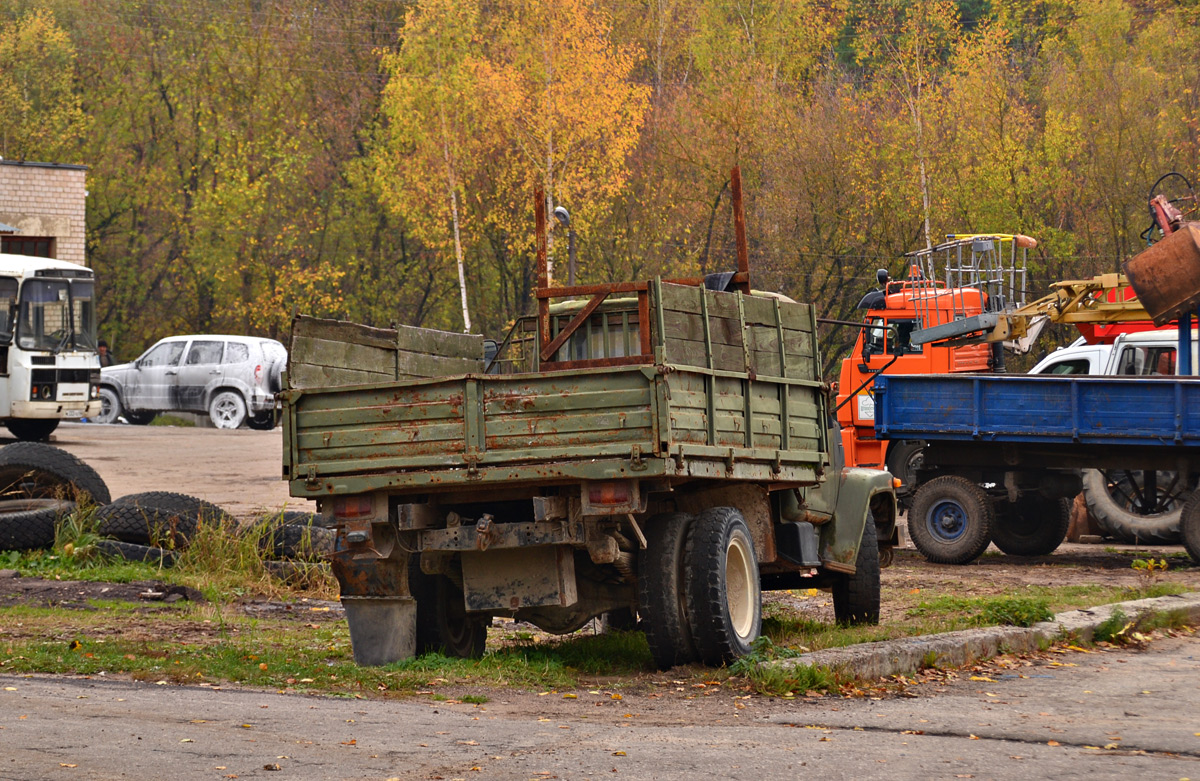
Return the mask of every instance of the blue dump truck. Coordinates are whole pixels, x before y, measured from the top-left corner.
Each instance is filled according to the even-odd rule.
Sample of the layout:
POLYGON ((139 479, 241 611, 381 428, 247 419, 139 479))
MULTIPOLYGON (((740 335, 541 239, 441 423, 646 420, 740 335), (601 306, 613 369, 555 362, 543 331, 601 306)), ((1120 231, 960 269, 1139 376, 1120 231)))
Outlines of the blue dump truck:
MULTIPOLYGON (((927 442, 907 523, 914 543, 930 562, 957 564, 972 562, 993 542, 1006 554, 1039 555, 1053 551, 1064 539, 1068 520, 1065 500, 1080 492, 1080 468, 1165 470, 1191 486, 1200 472, 1200 377, 1086 377, 1027 375, 948 375, 880 376, 874 382, 876 432, 879 438, 927 442)), ((1200 500, 1194 500, 1183 516, 1183 535, 1193 556, 1200 562, 1200 500)))

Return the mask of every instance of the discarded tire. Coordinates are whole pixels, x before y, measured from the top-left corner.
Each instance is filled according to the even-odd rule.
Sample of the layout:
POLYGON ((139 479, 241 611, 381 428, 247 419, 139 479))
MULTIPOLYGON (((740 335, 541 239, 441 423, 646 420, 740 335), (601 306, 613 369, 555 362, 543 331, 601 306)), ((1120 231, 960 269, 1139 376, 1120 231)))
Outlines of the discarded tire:
POLYGON ((116 540, 102 540, 96 543, 96 548, 109 556, 130 561, 149 563, 160 567, 169 567, 175 564, 176 555, 174 551, 164 549, 159 547, 123 542, 116 540))
POLYGON ((1084 470, 1082 476, 1083 492, 1089 511, 1106 534, 1122 542, 1137 544, 1177 544, 1179 540, 1180 513, 1186 489, 1174 472, 1157 472, 1156 489, 1153 497, 1145 497, 1145 472, 1120 470, 1084 470))
POLYGON ((856 572, 852 575, 839 575, 832 585, 832 593, 835 618, 840 625, 879 624, 881 593, 879 548, 875 524, 867 520, 856 560, 856 572))
POLYGON ((1071 502, 1064 498, 1050 498, 1034 493, 1023 496, 1014 504, 1006 500, 995 505, 995 522, 992 528, 992 540, 1001 551, 1009 555, 1030 556, 1048 555, 1058 548, 1066 537, 1070 522, 1071 502))
POLYGON ((218 506, 195 497, 169 492, 156 491, 129 495, 120 498, 97 511, 98 530, 101 535, 115 538, 119 541, 144 545, 167 543, 177 546, 186 545, 201 524, 223 524, 232 522, 232 518, 218 506))
POLYGON ((42 498, 0 499, 0 550, 32 550, 48 548, 54 544, 57 521, 75 509, 75 503, 66 500, 42 498))
POLYGON ((73 455, 59 448, 36 442, 18 442, 0 448, 0 494, 10 497, 29 497, 79 499, 86 497, 98 505, 107 505, 111 499, 107 485, 94 469, 73 455))
POLYGON ((319 561, 325 555, 333 552, 336 536, 335 531, 318 526, 294 524, 282 524, 264 533, 260 540, 260 547, 272 559, 306 561, 312 562, 319 561))

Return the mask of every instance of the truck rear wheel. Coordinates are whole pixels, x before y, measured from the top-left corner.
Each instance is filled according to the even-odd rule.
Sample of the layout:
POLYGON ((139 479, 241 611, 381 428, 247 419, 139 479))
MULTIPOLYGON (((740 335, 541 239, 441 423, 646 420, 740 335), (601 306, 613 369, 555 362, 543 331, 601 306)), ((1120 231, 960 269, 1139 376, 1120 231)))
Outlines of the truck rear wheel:
POLYGON ((1194 562, 1200 566, 1200 489, 1193 492, 1182 508, 1180 529, 1183 544, 1194 562))
POLYGON ((997 503, 994 508, 995 520, 992 530, 992 540, 1001 551, 1009 555, 1028 556, 1048 555, 1058 548, 1066 537, 1070 521, 1070 501, 1063 498, 1053 499, 1034 493, 1021 496, 1016 503, 1005 501, 997 503))
POLYGON ((985 492, 976 484, 965 478, 951 475, 935 478, 919 487, 915 493, 912 508, 908 514, 909 533, 915 545, 925 558, 933 563, 956 564, 968 563, 979 557, 990 543, 994 518, 992 505, 985 492))
POLYGON ((672 513, 651 519, 646 525, 647 548, 639 556, 638 569, 639 613, 642 619, 642 625, 651 653, 658 668, 665 670, 677 665, 691 663, 698 658, 689 623, 686 606, 686 574, 684 556, 687 540, 693 524, 693 517, 685 513, 672 513))
POLYGON ((464 591, 445 575, 437 577, 435 588, 437 609, 436 625, 440 647, 447 656, 463 658, 478 658, 484 655, 489 617, 471 614, 466 611, 464 591))
POLYGON ((59 419, 14 419, 6 420, 5 425, 15 438, 24 441, 46 441, 59 424, 59 419))
POLYGON ((1083 494, 1089 510, 1097 523, 1105 533, 1121 542, 1137 544, 1177 544, 1179 540, 1180 512, 1186 489, 1176 472, 1155 472, 1154 491, 1147 490, 1146 472, 1133 470, 1083 470, 1083 494))
POLYGON ((832 584, 832 592, 835 618, 838 623, 849 625, 878 624, 880 615, 881 590, 880 579, 880 557, 875 523, 868 521, 865 526, 856 561, 856 571, 853 575, 839 574, 832 584))
POLYGON ((686 546, 685 565, 690 575, 687 590, 687 610, 697 651, 704 662, 715 665, 731 661, 748 653, 761 631, 761 595, 759 574, 752 537, 740 512, 736 508, 718 507, 704 511, 697 517, 686 546))

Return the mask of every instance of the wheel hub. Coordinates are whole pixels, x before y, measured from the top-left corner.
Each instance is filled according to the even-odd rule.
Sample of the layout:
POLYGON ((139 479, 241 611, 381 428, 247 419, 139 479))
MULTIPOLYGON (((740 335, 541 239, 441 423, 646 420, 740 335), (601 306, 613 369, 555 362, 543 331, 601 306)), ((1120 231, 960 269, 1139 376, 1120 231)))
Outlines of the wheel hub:
POLYGON ((967 530, 967 515, 963 507, 956 502, 948 501, 943 501, 934 505, 929 512, 926 519, 927 528, 935 538, 946 541, 951 541, 960 538, 967 530))

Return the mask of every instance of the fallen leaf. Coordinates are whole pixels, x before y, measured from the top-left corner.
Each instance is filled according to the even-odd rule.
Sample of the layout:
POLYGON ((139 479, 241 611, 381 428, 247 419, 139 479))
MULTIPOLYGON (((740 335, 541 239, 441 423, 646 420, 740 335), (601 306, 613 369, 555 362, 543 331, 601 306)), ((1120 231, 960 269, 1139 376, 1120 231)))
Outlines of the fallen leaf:
POLYGON ((6 691, 17 691, 17 687, 8 686, 3 689, 6 691))
POLYGON ((974 681, 995 682, 995 679, 985 676, 970 676, 969 680, 974 681))
POLYGON ((344 742, 340 743, 343 745, 350 745, 352 746, 357 744, 357 743, 356 739, 351 739, 351 740, 344 742))
POLYGON ((622 751, 617 751, 612 753, 613 756, 627 756, 626 752, 622 751))
POLYGON ((1061 744, 1057 741, 1051 740, 1046 742, 1048 746, 1056 747, 1060 745, 1061 744))
POLYGON ((191 743, 195 742, 191 739, 187 738, 180 740, 180 743, 191 743))
POLYGON ((268 763, 263 766, 263 770, 274 771, 279 771, 283 768, 277 763, 268 763))
POLYGON ((611 695, 611 699, 614 700, 620 700, 624 699, 622 695, 618 693, 615 693, 611 695))
POLYGON ((78 765, 74 763, 60 763, 60 767, 70 768, 74 768, 78 767, 78 765))
POLYGON ((970 734, 969 737, 970 740, 979 740, 980 738, 974 734, 970 734))
POLYGON ((572 693, 565 693, 567 694, 563 694, 563 698, 566 699, 577 699, 579 695, 572 693))

